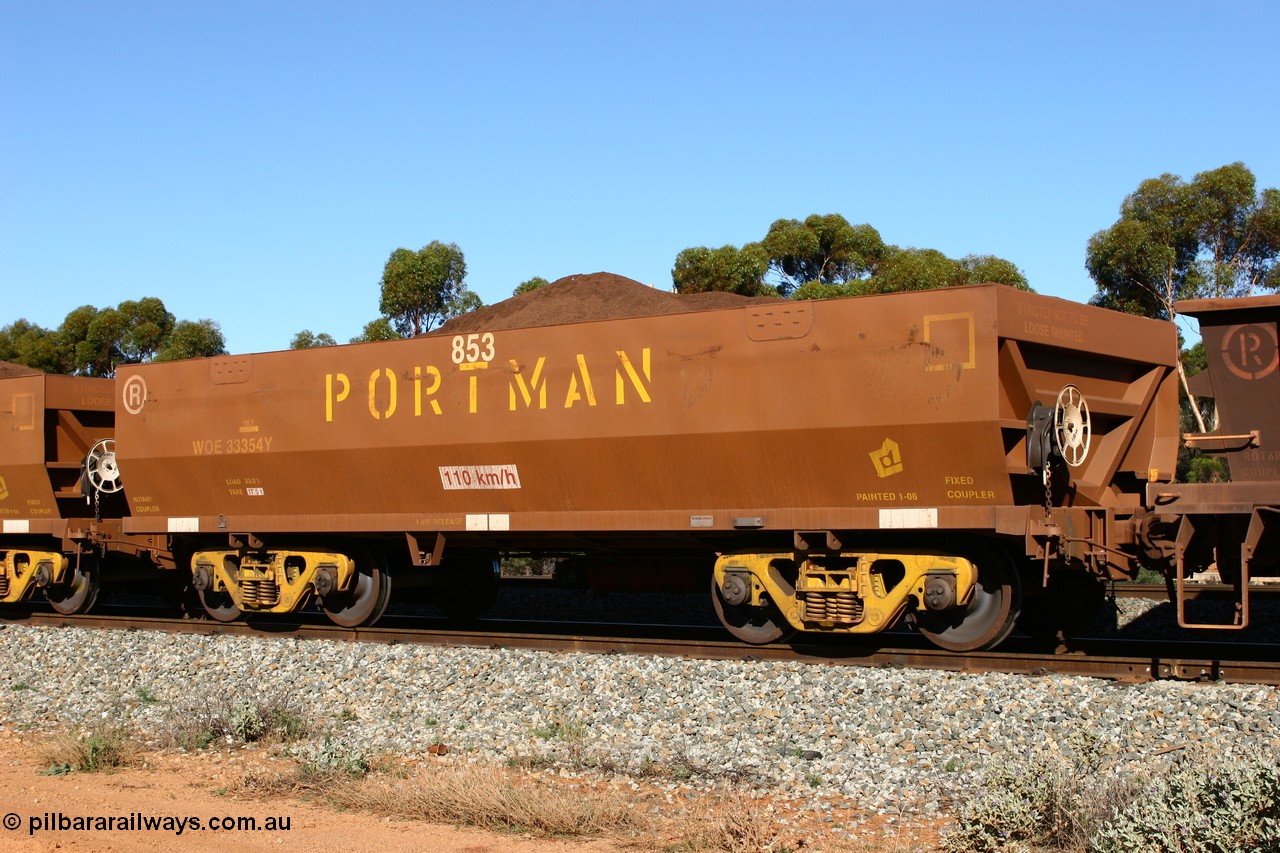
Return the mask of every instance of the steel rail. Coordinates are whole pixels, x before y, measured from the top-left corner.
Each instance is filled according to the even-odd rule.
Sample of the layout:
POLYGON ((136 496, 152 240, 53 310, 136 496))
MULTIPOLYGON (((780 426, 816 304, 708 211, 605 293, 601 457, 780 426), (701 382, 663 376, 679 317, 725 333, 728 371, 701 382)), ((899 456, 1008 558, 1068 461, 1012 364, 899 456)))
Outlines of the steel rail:
MULTIPOLYGON (((723 638, 720 629, 665 626, 511 623, 505 631, 483 624, 472 630, 379 626, 351 629, 319 621, 253 621, 222 623, 208 620, 92 614, 79 616, 34 612, 16 618, 6 613, 0 623, 121 630, 142 630, 223 636, 282 637, 455 647, 528 649, 555 652, 655 655, 712 660, 741 660, 946 670, 960 672, 999 672, 1029 675, 1072 675, 1132 682, 1175 680, 1280 685, 1280 667, 1275 646, 1105 640, 1084 641, 1063 654, 1018 650, 1016 642, 1010 650, 958 653, 927 647, 889 647, 847 642, 800 642, 751 647, 723 638), (632 636, 608 635, 624 626, 632 636), (1129 654, 1102 653, 1128 648, 1129 654)), ((919 638, 906 634, 886 635, 890 642, 908 644, 919 638)))
MULTIPOLYGON (((1148 584, 1120 582, 1107 585, 1107 595, 1122 599, 1148 599, 1164 601, 1169 600, 1167 587, 1163 584, 1148 584)), ((1202 584, 1190 583, 1184 588, 1188 599, 1211 599, 1233 600, 1237 594, 1234 586, 1229 584, 1211 583, 1202 584)), ((1258 583, 1250 583, 1249 592, 1250 596, 1267 596, 1280 595, 1280 583, 1258 583)))

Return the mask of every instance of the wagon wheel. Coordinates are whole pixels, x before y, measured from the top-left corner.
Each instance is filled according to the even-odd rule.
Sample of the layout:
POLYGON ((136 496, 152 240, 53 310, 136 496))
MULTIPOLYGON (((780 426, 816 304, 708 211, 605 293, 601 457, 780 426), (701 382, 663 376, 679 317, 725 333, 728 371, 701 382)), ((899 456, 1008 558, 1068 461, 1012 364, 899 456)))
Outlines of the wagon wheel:
MULTIPOLYGON (((227 590, 214 590, 214 576, 204 564, 193 567, 192 584, 198 595, 199 600, 206 614, 216 621, 226 623, 235 621, 241 618, 243 613, 227 590)), ((237 570, 236 562, 231 558, 225 558, 224 565, 229 574, 234 576, 237 570)))
POLYGON ((198 592, 200 601, 206 613, 214 620, 225 623, 233 622, 241 618, 243 614, 240 608, 236 606, 230 594, 224 590, 216 592, 212 590, 202 590, 198 592))
POLYGON ((449 575, 448 586, 442 587, 436 592, 433 602, 449 620, 462 622, 471 621, 484 615, 494 604, 498 591, 499 566, 496 557, 482 557, 464 558, 453 564, 451 572, 449 558, 445 559, 441 570, 449 575))
POLYGON ((70 572, 69 579, 62 583, 45 588, 46 599, 55 611, 64 615, 71 615, 84 613, 90 610, 96 601, 100 587, 100 577, 99 560, 95 555, 83 554, 79 556, 78 563, 70 572))
POLYGON ((754 607, 747 605, 731 605, 725 602, 719 586, 713 577, 711 582, 713 603, 716 613, 724 627, 737 639, 752 645, 762 645, 780 640, 791 635, 794 630, 773 607, 754 607))
POLYGON ((370 625, 380 617, 385 609, 390 595, 390 578, 380 560, 365 552, 355 554, 356 574, 352 580, 350 590, 331 593, 321 598, 321 607, 332 622, 342 627, 352 628, 370 625))
POLYGON ((973 558, 978 565, 978 582, 967 607, 936 612, 921 610, 916 613, 917 627, 924 636, 940 648, 956 652, 965 652, 993 648, 1005 639, 1012 631, 1020 610, 1020 588, 1016 570, 1005 556, 993 550, 984 549, 973 558))
POLYGON ((385 559, 381 561, 382 573, 379 595, 374 611, 365 624, 370 625, 375 624, 384 614, 390 602, 392 587, 392 576, 388 564, 385 559))

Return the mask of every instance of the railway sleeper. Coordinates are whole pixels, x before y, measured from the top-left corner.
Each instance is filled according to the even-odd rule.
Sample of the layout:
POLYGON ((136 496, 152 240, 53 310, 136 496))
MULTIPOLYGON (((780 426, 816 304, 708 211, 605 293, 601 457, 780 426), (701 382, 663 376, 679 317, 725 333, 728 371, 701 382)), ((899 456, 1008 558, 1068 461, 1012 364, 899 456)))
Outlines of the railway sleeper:
POLYGON ((355 561, 343 553, 273 550, 242 553, 235 551, 204 551, 195 553, 192 558, 193 586, 202 593, 225 594, 239 611, 261 613, 291 613, 304 606, 313 594, 321 598, 351 591, 357 574, 355 561))
POLYGON ((889 628, 910 610, 922 609, 933 613, 961 612, 970 604, 978 585, 978 568, 965 557, 928 554, 866 553, 840 553, 802 557, 785 553, 766 554, 729 554, 719 557, 715 569, 715 602, 722 621, 732 634, 749 642, 769 642, 785 633, 778 617, 792 630, 831 633, 870 634, 889 628), (772 622, 778 636, 762 640, 767 633, 760 627, 772 622))
POLYGON ((44 589, 68 582, 70 562, 62 553, 22 549, 0 551, 0 604, 18 603, 27 599, 36 588, 44 589))

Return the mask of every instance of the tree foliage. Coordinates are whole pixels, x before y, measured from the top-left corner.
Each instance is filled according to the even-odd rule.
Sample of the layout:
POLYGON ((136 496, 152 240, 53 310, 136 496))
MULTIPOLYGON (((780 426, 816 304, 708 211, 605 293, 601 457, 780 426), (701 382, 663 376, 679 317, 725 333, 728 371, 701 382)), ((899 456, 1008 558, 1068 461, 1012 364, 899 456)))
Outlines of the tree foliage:
POLYGON ((975 255, 971 254, 961 259, 958 263, 961 269, 962 284, 1001 283, 1027 292, 1031 289, 1028 281, 1020 269, 1010 261, 991 255, 975 255))
POLYGON ((337 344, 336 340, 327 333, 313 333, 307 328, 293 335, 288 349, 294 350, 333 346, 337 344))
POLYGON ((888 250, 877 230, 868 224, 852 225, 840 214, 813 215, 803 221, 779 219, 771 225, 763 241, 770 263, 770 270, 778 277, 778 292, 786 295, 805 283, 843 284, 867 278, 888 250))
POLYGON ((770 263, 767 251, 758 243, 749 243, 740 249, 728 244, 716 249, 697 247, 685 249, 677 256, 672 273, 675 290, 680 293, 719 291, 737 293, 749 296, 766 295, 770 290, 763 280, 770 263))
POLYGON ((873 283, 874 292, 885 293, 932 289, 963 283, 959 264, 938 250, 909 248, 894 251, 877 270, 873 283))
MULTIPOLYGON (((1229 477, 1225 459, 1206 454, 1198 448, 1184 442, 1179 444, 1175 475, 1178 482, 1221 482, 1229 477)), ((1212 424, 1216 415, 1215 408, 1212 404, 1206 405, 1204 400, 1196 400, 1186 389, 1179 387, 1180 430, 1185 433, 1212 424)), ((1183 367, 1189 379, 1208 367, 1208 361, 1204 343, 1200 341, 1190 348, 1181 350, 1180 355, 1183 367)))
MULTIPOLYGON (((136 363, 151 360, 175 330, 176 317, 165 308, 164 303, 157 297, 146 297, 137 301, 123 301, 115 310, 119 316, 119 333, 118 350, 125 362, 136 363)), ((105 314, 112 309, 106 309, 105 314)))
POLYGON ((933 289, 971 284, 988 283, 1004 284, 1022 290, 1030 290, 1029 284, 1020 270, 1010 261, 990 255, 970 255, 957 261, 936 250, 890 247, 884 259, 877 265, 874 277, 867 283, 871 292, 884 293, 933 289))
POLYGON ((209 320, 177 322, 159 298, 147 297, 136 301, 124 301, 117 306, 99 309, 91 305, 81 306, 69 312, 56 330, 48 330, 22 319, 0 330, 0 359, 26 365, 46 372, 105 377, 112 376, 120 364, 224 354, 225 344, 216 323, 209 320))
POLYGON ((401 247, 392 252, 384 268, 381 283, 380 311, 401 335, 406 337, 425 332, 449 317, 450 311, 455 310, 466 292, 466 266, 463 254, 456 244, 433 241, 416 252, 401 247))
POLYGON ((172 361, 193 358, 205 358, 227 354, 225 340, 218 323, 210 319, 202 319, 197 321, 178 321, 171 333, 157 351, 153 360, 159 362, 172 361))
POLYGON ((77 374, 95 376, 112 376, 118 364, 151 361, 175 329, 176 320, 159 298, 147 297, 137 301, 124 301, 119 306, 98 309, 93 306, 81 306, 68 314, 59 330, 60 337, 69 348, 73 370, 77 374))
POLYGON ((1241 162, 1197 174, 1189 184, 1171 173, 1144 181, 1122 202, 1118 222, 1092 236, 1086 250, 1086 268, 1098 287, 1093 304, 1155 318, 1173 319, 1175 301, 1204 297, 1237 297, 1280 287, 1280 190, 1266 189, 1258 194, 1253 173, 1241 162))
MULTIPOLYGON (((1280 287, 1280 190, 1266 189, 1258 194, 1253 173, 1241 162, 1197 174, 1189 184, 1171 173, 1143 181, 1122 203, 1119 218, 1112 226, 1091 236, 1086 249, 1086 268, 1098 287, 1092 304, 1154 318, 1174 320, 1177 301, 1195 298, 1244 296, 1280 287)), ((1187 372, 1180 358, 1177 368, 1199 431, 1206 429, 1201 408, 1187 386, 1187 372)))
POLYGON ((113 376, 115 364, 123 360, 115 343, 120 336, 120 316, 111 309, 101 310, 91 305, 85 305, 70 311, 57 331, 68 353, 72 372, 79 375, 100 376, 113 376))
POLYGON ((983 282, 1003 283, 1025 290, 1030 289, 1023 273, 1010 261, 990 255, 971 255, 956 261, 933 249, 901 248, 884 243, 878 231, 869 224, 852 225, 840 214, 812 215, 803 220, 779 219, 774 222, 761 242, 715 249, 692 247, 679 252, 672 273, 676 291, 683 293, 722 290, 748 295, 779 294, 799 299, 822 298, 924 289, 983 282))
POLYGON ((866 281, 855 281, 837 284, 817 282, 815 281, 804 284, 794 290, 790 296, 794 300, 839 298, 864 295, 868 293, 866 281))
POLYGON ((57 332, 43 328, 24 319, 20 319, 0 329, 0 360, 28 366, 47 373, 70 373, 71 367, 68 356, 57 332))
POLYGON ((389 319, 385 317, 381 317, 366 324, 360 335, 353 337, 349 343, 362 343, 393 340, 398 340, 402 337, 396 330, 389 319))
POLYGON ((462 290, 451 297, 446 303, 442 320, 447 320, 478 309, 483 307, 483 302, 478 294, 470 290, 462 290))
POLYGON ((512 295, 517 296, 524 294, 548 285, 550 282, 544 278, 536 276, 520 284, 515 288, 512 295))

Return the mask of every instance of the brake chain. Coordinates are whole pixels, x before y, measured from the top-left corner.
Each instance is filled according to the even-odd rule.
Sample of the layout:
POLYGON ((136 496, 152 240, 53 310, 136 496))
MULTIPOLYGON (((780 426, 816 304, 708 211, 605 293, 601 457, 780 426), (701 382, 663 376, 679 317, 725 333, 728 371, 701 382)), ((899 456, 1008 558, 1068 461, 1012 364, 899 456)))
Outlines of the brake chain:
POLYGON ((1044 506, 1046 519, 1052 516, 1052 480, 1051 461, 1046 459, 1043 471, 1043 479, 1045 487, 1045 497, 1044 506))

